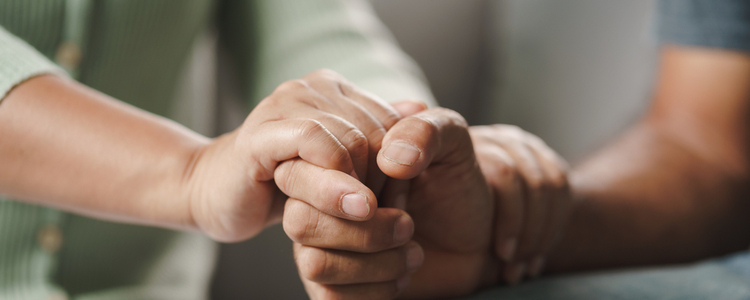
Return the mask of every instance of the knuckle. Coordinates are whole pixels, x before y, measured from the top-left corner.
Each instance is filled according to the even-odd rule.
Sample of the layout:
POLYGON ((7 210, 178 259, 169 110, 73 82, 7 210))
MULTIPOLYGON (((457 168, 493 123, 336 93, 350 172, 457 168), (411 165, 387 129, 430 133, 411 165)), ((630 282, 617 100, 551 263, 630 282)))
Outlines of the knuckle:
POLYGON ((332 70, 323 68, 325 69, 319 69, 310 73, 304 77, 304 80, 313 83, 324 84, 328 85, 335 86, 340 90, 340 84, 345 81, 343 77, 336 72, 332 70))
POLYGON ((380 117, 380 121, 383 126, 385 129, 389 129, 394 126, 397 122, 401 120, 401 117, 399 113, 394 110, 389 108, 385 108, 383 113, 380 117))
POLYGON ((544 189, 545 189, 545 181, 539 176, 533 175, 526 178, 525 183, 528 189, 533 192, 534 191, 540 191, 544 189))
POLYGON ((314 77, 323 78, 334 79, 338 79, 342 76, 336 72, 330 69, 326 68, 322 68, 314 71, 310 73, 310 76, 314 77))
POLYGON ((331 153, 329 159, 330 162, 333 162, 333 168, 340 171, 347 172, 351 171, 353 167, 352 158, 347 148, 342 145, 337 146, 331 153))
POLYGON ((320 212, 308 206, 301 203, 291 206, 287 206, 287 212, 285 212, 285 217, 283 221, 283 227, 289 238, 295 242, 302 244, 308 243, 317 238, 318 233, 318 229, 321 225, 320 223, 322 219, 320 212))
POLYGON ((317 137, 322 134, 330 135, 330 133, 321 122, 313 119, 303 119, 298 125, 295 131, 297 137, 304 139, 312 139, 317 137))
POLYGON ((279 93, 284 93, 297 91, 301 90, 306 89, 309 87, 307 83, 303 80, 297 79, 293 79, 295 80, 290 80, 286 81, 281 84, 275 89, 274 94, 279 93))
POLYGON ((455 111, 447 108, 437 107, 439 108, 434 108, 434 110, 443 115, 447 117, 453 124, 454 125, 465 128, 468 128, 468 123, 462 115, 455 111))
POLYGON ((311 119, 304 119, 298 126, 295 134, 298 138, 310 141, 323 138, 329 139, 330 143, 334 143, 332 152, 328 158, 328 161, 333 163, 334 167, 342 171, 351 171, 347 169, 351 167, 351 157, 347 148, 329 131, 325 127, 321 122, 311 119))
POLYGON ((365 134, 366 137, 369 145, 374 146, 380 146, 387 132, 385 128, 383 127, 377 126, 365 134))
POLYGON ((523 130, 518 126, 510 124, 492 124, 494 125, 490 125, 498 130, 500 130, 510 132, 523 132, 523 130))
POLYGON ((559 191, 560 190, 566 190, 569 186, 569 182, 567 176, 564 172, 559 172, 555 174, 550 178, 549 183, 552 189, 559 191))
POLYGON ((494 140, 494 135, 496 134, 496 130, 493 130, 492 125, 484 125, 482 126, 473 126, 469 127, 469 131, 472 137, 472 139, 485 142, 494 140))
POLYGON ((302 247, 298 256, 298 262, 300 274, 304 277, 314 282, 323 282, 328 281, 335 272, 335 263, 333 258, 324 250, 312 247, 302 247))
POLYGON ((518 126, 514 125, 504 124, 496 124, 492 126, 497 130, 499 134, 515 140, 522 140, 525 138, 526 132, 518 126))
POLYGON ((369 145, 368 138, 359 129, 355 128, 349 128, 342 138, 342 141, 350 153, 354 154, 353 156, 359 157, 363 156, 367 156, 369 149, 369 145))
POLYGON ((497 167, 495 171, 497 176, 498 176, 509 181, 513 181, 515 179, 516 175, 516 169, 514 166, 504 163, 500 163, 497 167))

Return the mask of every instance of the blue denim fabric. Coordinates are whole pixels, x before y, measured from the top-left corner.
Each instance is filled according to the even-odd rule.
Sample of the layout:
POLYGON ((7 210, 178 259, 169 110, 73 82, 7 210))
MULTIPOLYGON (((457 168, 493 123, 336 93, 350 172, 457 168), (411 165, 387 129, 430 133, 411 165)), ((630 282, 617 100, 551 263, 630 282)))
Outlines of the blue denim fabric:
POLYGON ((750 51, 750 1, 744 0, 659 0, 659 42, 745 51, 750 51))
POLYGON ((544 278, 515 287, 502 287, 486 290, 464 300, 480 300, 499 299, 512 300, 523 299, 534 300, 539 299, 574 300, 613 300, 617 299, 668 300, 718 299, 729 300, 750 300, 750 252, 743 252, 726 257, 689 265, 612 271, 544 278))

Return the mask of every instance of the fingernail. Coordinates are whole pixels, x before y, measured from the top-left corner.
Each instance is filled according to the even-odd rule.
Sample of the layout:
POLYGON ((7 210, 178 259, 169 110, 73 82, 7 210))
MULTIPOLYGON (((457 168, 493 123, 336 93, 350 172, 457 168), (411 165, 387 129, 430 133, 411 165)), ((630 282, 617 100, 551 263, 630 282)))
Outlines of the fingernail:
POLYGON ((341 208, 344 213, 358 218, 364 218, 369 214, 370 210, 366 197, 360 194, 356 193, 351 193, 353 194, 348 194, 343 197, 341 203, 341 208))
POLYGON ((410 217, 405 215, 401 215, 396 221, 394 227, 394 243, 399 244, 403 243, 411 239, 414 229, 414 225, 410 217))
POLYGON ((546 261, 544 257, 539 256, 532 260, 529 266, 529 272, 530 276, 535 278, 539 276, 543 270, 543 269, 545 265, 546 261))
POLYGON ((513 238, 510 238, 501 243, 501 244, 498 248, 499 255, 501 259, 502 259, 506 262, 508 262, 512 261, 514 255, 517 247, 517 239, 513 238))
POLYGON ((414 271, 419 268, 422 264, 424 260, 424 255, 423 251, 419 245, 415 243, 413 243, 408 246, 406 257, 407 270, 410 272, 414 271))
POLYGON ((384 157, 396 163, 403 165, 411 166, 418 160, 421 155, 421 151, 415 147, 405 142, 400 142, 396 141, 389 144, 386 148, 383 153, 384 157))
POLYGON ((410 277, 408 276, 406 277, 404 277, 398 280, 397 279, 396 286, 398 291, 402 291, 409 285, 410 281, 410 277))
POLYGON ((506 278, 508 281, 509 285, 514 286, 518 285, 521 281, 526 271, 526 265, 525 263, 521 263, 516 265, 511 266, 506 278))

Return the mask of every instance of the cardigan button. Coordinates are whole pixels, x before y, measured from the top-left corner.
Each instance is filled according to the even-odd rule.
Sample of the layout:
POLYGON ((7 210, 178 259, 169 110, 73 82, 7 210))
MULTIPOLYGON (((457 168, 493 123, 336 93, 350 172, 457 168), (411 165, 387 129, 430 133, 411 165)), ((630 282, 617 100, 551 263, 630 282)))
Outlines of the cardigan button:
POLYGON ((55 55, 55 59, 58 64, 62 67, 68 70, 72 70, 77 68, 81 62, 82 54, 81 48, 78 44, 69 41, 61 44, 58 48, 55 55))
POLYGON ((38 243, 41 248, 45 251, 51 254, 55 253, 60 250, 63 242, 63 236, 61 231, 58 225, 50 224, 43 227, 38 231, 37 236, 38 243))
POLYGON ((54 292, 47 297, 47 300, 67 300, 69 299, 64 293, 58 292, 54 292))

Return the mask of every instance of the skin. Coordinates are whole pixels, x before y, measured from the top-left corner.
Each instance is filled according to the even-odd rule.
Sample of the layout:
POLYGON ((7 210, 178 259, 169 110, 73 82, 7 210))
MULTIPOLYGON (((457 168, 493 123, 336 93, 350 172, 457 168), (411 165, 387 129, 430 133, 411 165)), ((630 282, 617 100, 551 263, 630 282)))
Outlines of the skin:
MULTIPOLYGON (((357 88, 332 71, 323 70, 281 85, 254 110, 239 129, 215 139, 205 138, 170 121, 126 105, 71 80, 49 75, 34 77, 15 87, 0 104, 0 192, 19 201, 53 207, 106 220, 144 224, 184 230, 199 230, 219 241, 238 241, 252 237, 269 224, 280 221, 286 195, 313 202, 316 208, 336 217, 352 220, 367 220, 373 217, 377 204, 375 194, 385 182, 385 176, 375 167, 375 156, 386 131, 401 117, 392 107, 357 88), (297 182, 311 181, 312 177, 328 195, 298 189, 297 182), (304 169, 293 163, 277 168, 278 164, 296 157, 319 169, 304 169), (322 197, 326 201, 313 201, 322 197)), ((423 109, 421 104, 404 103, 399 106, 412 111, 423 109)))
MULTIPOLYGON (((298 254, 309 248, 345 251, 351 265, 363 260, 358 273, 375 278, 329 277, 317 274, 315 250, 297 256, 312 295, 317 285, 329 294, 344 293, 394 296, 408 288, 405 295, 414 297, 462 294, 497 280, 493 252, 493 226, 505 226, 494 221, 495 201, 524 201, 525 197, 502 197, 489 188, 476 159, 465 120, 454 112, 442 109, 425 110, 424 103, 406 102, 390 105, 361 90, 333 72, 324 70, 282 84, 254 110, 239 129, 214 139, 205 138, 173 122, 129 106, 71 80, 50 75, 34 77, 16 86, 0 105, 0 162, 0 193, 18 201, 52 207, 105 220, 200 231, 219 241, 231 242, 251 238, 268 225, 280 221, 286 198, 287 214, 308 214, 307 219, 287 216, 287 220, 309 220, 316 213, 323 222, 328 218, 347 225, 330 225, 347 234, 327 235, 317 241, 311 238, 319 231, 285 221, 285 229, 298 243, 298 254), (418 147, 414 162, 393 148, 418 147), (427 283, 437 280, 447 283, 436 289, 427 283), (378 243, 383 236, 372 232, 387 232, 388 243, 378 243), (468 207, 454 199, 474 199, 468 207), (392 141, 382 145, 387 131, 392 141), (377 209, 379 195, 385 207, 377 209), (401 115, 414 115, 399 123, 401 115), (351 241, 352 233, 363 238, 351 241), (401 268, 384 267, 397 263, 401 268), (392 177, 388 180, 379 168, 392 177), (414 222, 425 225, 415 228, 414 222)), ((507 243, 499 243, 498 250, 506 261, 534 259, 546 250, 534 241, 550 230, 536 229, 532 236, 517 229, 500 234, 501 239, 520 239, 519 256, 509 254, 507 243)), ((531 159, 519 164, 519 179, 530 198, 538 200, 549 185, 540 182, 549 169, 531 159)), ((512 157, 542 157, 535 143, 515 142, 510 140, 494 141, 512 157)), ((551 212, 542 205, 526 211, 540 219, 536 211, 551 212)))
MULTIPOLYGON (((254 236, 266 226, 280 220, 286 197, 287 214, 310 212, 360 227, 358 235, 371 238, 320 246, 342 247, 349 254, 383 252, 373 269, 369 255, 362 256, 361 274, 380 274, 373 280, 387 283, 372 289, 373 295, 389 289, 392 296, 405 290, 412 273, 425 263, 406 295, 461 294, 481 286, 475 280, 497 272, 488 270, 486 262, 495 260, 491 251, 494 203, 489 189, 476 161, 465 121, 454 112, 442 109, 425 110, 424 104, 406 101, 392 106, 359 89, 335 73, 323 70, 281 85, 254 110, 239 129, 215 139, 206 138, 170 121, 129 106, 68 79, 47 75, 35 77, 16 86, 0 104, 0 162, 0 193, 18 201, 47 206, 106 220, 202 232, 219 241, 240 241, 254 236), (404 163, 405 157, 388 149, 392 145, 419 146, 417 161, 404 163), (443 276, 444 281, 457 283, 436 291, 425 284, 433 275, 443 276), (361 205, 347 213, 346 195, 359 196, 361 205), (460 199, 484 199, 468 208, 451 202, 460 199), (386 232, 390 242, 378 244, 378 235, 370 232, 386 232), (385 261, 402 265, 401 269, 383 268, 385 261), (404 114, 414 115, 389 132, 404 114), (380 147, 388 131, 393 142, 380 147), (377 208, 376 195, 381 196, 386 207, 377 208), (443 204, 433 210, 428 198, 443 204), (449 279, 461 273, 464 283, 449 279), (381 168, 393 177, 387 182, 381 168), (472 185, 450 185, 463 180, 472 185), (414 221, 428 225, 415 229, 414 221), (451 262, 450 269, 440 264, 445 261, 451 262), (469 236, 482 236, 476 242, 469 236), (433 187, 451 187, 444 191, 433 187), (448 222, 434 222, 436 217, 448 222)), ((293 238, 309 236, 287 221, 285 227, 293 238)), ((347 277, 330 278, 309 276, 336 284, 347 277)), ((314 252, 307 265, 316 265, 314 252)))
POLYGON ((386 188, 396 208, 378 208, 375 217, 365 222, 354 222, 329 216, 300 201, 291 200, 287 202, 283 223, 285 230, 295 243, 295 255, 303 282, 311 299, 392 299, 400 294, 407 298, 423 298, 455 296, 467 293, 485 284, 486 276, 496 277, 491 249, 494 207, 493 198, 475 158, 468 127, 462 117, 453 111, 438 108, 428 110, 401 120, 387 133, 378 156, 378 164, 385 174, 395 179, 386 188), (393 225, 402 221, 398 218, 407 218, 414 223, 413 240, 409 242, 409 234, 394 234, 393 225))
POLYGON ((647 114, 622 137, 574 169, 571 184, 578 202, 563 241, 550 259, 549 270, 555 272, 648 264, 682 263, 747 249, 750 242, 750 190, 750 151, 748 147, 750 112, 750 56, 732 51, 667 45, 662 48, 658 81, 653 103, 647 114))
MULTIPOLYGON (((536 137, 513 126, 504 125, 468 127, 462 117, 447 109, 432 109, 402 119, 387 132, 377 164, 390 178, 381 197, 384 206, 377 209, 375 218, 362 222, 344 220, 328 215, 301 201, 291 199, 287 202, 283 222, 285 231, 295 243, 295 256, 305 288, 312 299, 391 299, 395 297, 421 299, 464 295, 483 287, 506 281, 517 284, 526 273, 525 269, 519 271, 517 265, 526 265, 525 259, 546 255, 560 234, 571 205, 570 194, 567 184, 565 162, 536 137), (534 246, 508 258, 506 239, 532 239, 534 246), (394 224, 408 218, 414 225, 412 240, 408 241, 409 234, 397 234, 394 224), (525 228, 528 215, 539 214, 542 222, 533 236, 525 228), (416 148, 416 155, 404 154, 409 146, 416 148), (525 204, 541 199, 536 206, 525 204)), ((312 183, 304 189, 317 189, 312 183)), ((400 111, 402 115, 409 116, 410 112, 400 111)))
POLYGON ((469 129, 479 164, 492 192, 495 203, 494 252, 502 263, 501 276, 504 281, 512 285, 518 284, 527 275, 533 278, 540 275, 545 265, 547 256, 562 236, 573 205, 573 199, 568 181, 568 164, 539 138, 515 126, 497 124, 489 126, 474 126, 469 129))
MULTIPOLYGON (((687 262, 746 249, 750 241, 750 151, 748 147, 750 120, 750 56, 736 52, 668 45, 662 49, 659 77, 653 104, 645 116, 619 139, 571 171, 570 180, 565 180, 565 165, 541 143, 513 128, 498 126, 469 129, 477 156, 464 156, 464 162, 452 164, 436 160, 429 162, 444 169, 441 175, 453 177, 459 171, 467 176, 446 185, 436 185, 421 192, 412 180, 408 199, 405 211, 414 218, 414 239, 424 254, 422 267, 415 270, 409 267, 407 250, 417 246, 390 247, 383 241, 379 247, 336 250, 344 240, 335 233, 352 224, 317 222, 307 227, 324 228, 326 243, 311 244, 297 236, 296 257, 305 286, 313 299, 372 299, 445 297, 469 293, 484 286, 498 284, 504 278, 512 282, 520 279, 527 270, 513 270, 518 263, 508 263, 507 238, 527 234, 526 226, 544 228, 537 236, 554 236, 565 230, 559 245, 553 248, 555 239, 534 241, 546 261, 549 273, 639 265, 687 262), (448 241, 452 228, 439 227, 449 222, 460 227, 462 219, 445 219, 436 203, 450 202, 463 192, 481 189, 479 178, 462 166, 475 164, 477 159, 493 200, 488 206, 485 197, 474 198, 450 210, 456 216, 479 212, 472 209, 476 204, 487 210, 494 206, 494 231, 476 224, 474 234, 465 233, 471 242, 486 245, 485 256, 477 252, 478 264, 462 260, 459 268, 452 259, 430 253, 443 250, 438 243, 420 238, 420 231, 441 228, 448 241), (346 273, 347 280, 322 280, 306 266, 311 264, 326 274, 346 273), (545 193, 547 215, 535 211, 533 194, 545 193), (543 225, 527 224, 530 214, 546 215, 543 225), (402 254, 388 259, 374 258, 399 248, 402 254), (546 180, 544 185, 530 184, 540 172, 546 180), (301 254, 308 248, 323 254, 316 257, 301 254), (400 270, 383 277, 373 276, 388 270, 400 270), (545 185, 551 188, 538 190, 532 188, 545 185), (433 206, 413 204, 427 201, 433 206), (453 278, 444 274, 462 274, 453 278), (520 157, 536 157, 529 161, 520 157), (466 282, 455 278, 469 278, 466 282)), ((390 169, 393 161, 383 160, 380 166, 390 177, 409 178, 417 172, 404 176, 390 169)), ((424 153, 433 147, 441 149, 442 143, 413 143, 424 153)), ((370 224, 358 236, 370 237, 378 225, 370 224)), ((513 257, 534 257, 516 249, 513 257)), ((406 164, 395 170, 407 170, 415 165, 406 164)), ((402 200, 393 200, 395 208, 402 200)))

